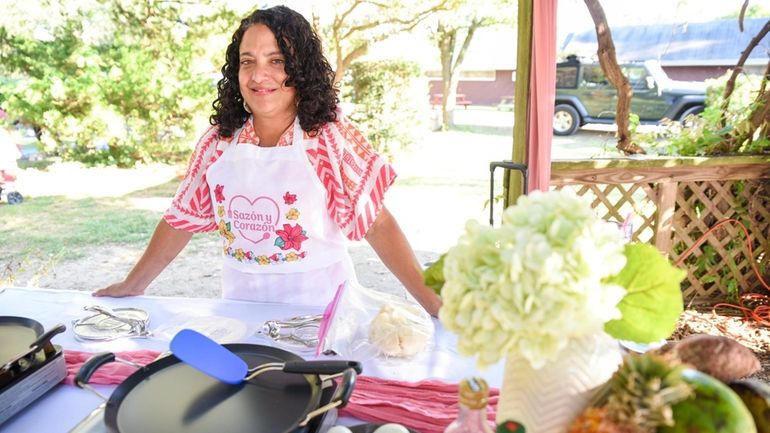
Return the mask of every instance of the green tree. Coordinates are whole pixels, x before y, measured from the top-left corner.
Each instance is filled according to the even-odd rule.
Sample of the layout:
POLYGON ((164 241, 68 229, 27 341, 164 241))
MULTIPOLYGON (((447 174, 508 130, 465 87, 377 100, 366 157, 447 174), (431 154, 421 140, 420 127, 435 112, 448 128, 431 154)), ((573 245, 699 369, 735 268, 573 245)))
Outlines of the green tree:
POLYGON ((466 53, 478 28, 504 24, 512 24, 516 20, 515 2, 508 0, 488 0, 483 2, 475 1, 467 1, 457 4, 450 10, 436 13, 434 19, 432 38, 436 43, 440 53, 442 88, 442 129, 446 130, 450 123, 450 111, 454 108, 459 74, 466 53))
MULTIPOLYGON (((209 114, 208 105, 215 95, 214 75, 218 65, 212 62, 212 37, 227 43, 226 33, 237 20, 233 13, 211 0, 195 4, 181 1, 139 0, 107 0, 88 4, 70 0, 47 1, 42 16, 50 19, 39 19, 33 28, 5 20, 0 25, 0 75, 8 78, 0 86, 0 104, 12 115, 41 129, 48 149, 63 156, 90 162, 101 162, 125 166, 141 161, 174 159, 188 152, 180 146, 191 140, 197 124, 209 114), (107 150, 94 148, 97 143, 107 144, 107 150)), ((23 9, 21 2, 15 0, 13 9, 23 9)), ((217 50, 224 52, 224 45, 217 50)))
POLYGON ((413 62, 403 61, 360 61, 351 65, 345 78, 345 88, 350 93, 343 96, 355 104, 357 108, 349 116, 360 128, 377 151, 390 157, 398 151, 417 141, 424 122, 425 107, 427 96, 427 80, 417 64, 413 62), (399 83, 395 87, 392 83, 399 83))
POLYGON ((340 82, 352 63, 366 54, 371 45, 399 33, 410 31, 434 13, 451 8, 459 0, 415 0, 409 1, 397 0, 386 2, 359 0, 337 0, 330 4, 323 2, 324 12, 331 7, 333 13, 312 13, 312 21, 317 32, 323 36, 325 46, 335 69, 335 82, 340 82))

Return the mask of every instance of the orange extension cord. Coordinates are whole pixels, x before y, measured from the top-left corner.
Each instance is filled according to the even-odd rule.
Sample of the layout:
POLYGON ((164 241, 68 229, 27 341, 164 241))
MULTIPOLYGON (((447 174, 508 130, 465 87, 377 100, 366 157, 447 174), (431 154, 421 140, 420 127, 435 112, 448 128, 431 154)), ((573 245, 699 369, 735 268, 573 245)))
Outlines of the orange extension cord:
MULTIPOLYGON (((752 320, 761 325, 770 327, 770 296, 754 293, 747 293, 739 296, 739 304, 723 303, 719 303, 713 306, 713 312, 716 313, 717 308, 721 307, 739 310, 743 315, 745 320, 752 320)), ((770 290, 770 288, 762 277, 757 268, 753 254, 753 250, 748 230, 739 220, 731 218, 719 222, 708 230, 676 260, 675 266, 680 266, 686 257, 690 255, 694 249, 701 245, 709 234, 724 224, 732 222, 738 225, 745 234, 750 263, 753 271, 765 289, 770 290)))

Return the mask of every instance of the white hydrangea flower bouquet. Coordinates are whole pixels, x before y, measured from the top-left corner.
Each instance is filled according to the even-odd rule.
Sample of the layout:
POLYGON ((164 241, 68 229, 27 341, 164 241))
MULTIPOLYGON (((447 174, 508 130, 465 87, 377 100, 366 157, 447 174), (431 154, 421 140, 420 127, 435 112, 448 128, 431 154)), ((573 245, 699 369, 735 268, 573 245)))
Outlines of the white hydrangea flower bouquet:
POLYGON ((572 339, 604 332, 619 339, 648 343, 670 336, 682 309, 682 299, 679 285, 685 272, 671 266, 666 258, 650 245, 625 242, 617 226, 598 218, 588 202, 568 191, 552 191, 547 193, 536 192, 521 197, 516 205, 504 210, 501 227, 492 227, 473 221, 467 223, 466 232, 441 260, 426 272, 426 282, 440 288, 444 304, 439 313, 441 324, 458 335, 458 349, 462 354, 476 355, 480 367, 495 363, 509 353, 516 353, 537 368, 556 358, 572 339))

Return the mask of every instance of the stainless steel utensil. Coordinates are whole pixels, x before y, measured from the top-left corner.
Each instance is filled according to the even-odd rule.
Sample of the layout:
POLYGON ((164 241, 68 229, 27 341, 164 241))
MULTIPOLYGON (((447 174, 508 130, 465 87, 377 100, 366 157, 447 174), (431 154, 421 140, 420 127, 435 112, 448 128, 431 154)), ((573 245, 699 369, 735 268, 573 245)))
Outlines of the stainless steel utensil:
POLYGON ((85 311, 95 313, 72 322, 74 335, 80 340, 97 341, 108 341, 124 337, 134 338, 150 336, 149 325, 149 315, 146 311, 136 308, 119 308, 111 309, 107 307, 98 305, 84 306, 85 311))
POLYGON ((304 315, 281 320, 267 320, 256 334, 265 336, 277 342, 286 343, 292 345, 303 346, 311 348, 318 344, 318 332, 322 315, 304 315))

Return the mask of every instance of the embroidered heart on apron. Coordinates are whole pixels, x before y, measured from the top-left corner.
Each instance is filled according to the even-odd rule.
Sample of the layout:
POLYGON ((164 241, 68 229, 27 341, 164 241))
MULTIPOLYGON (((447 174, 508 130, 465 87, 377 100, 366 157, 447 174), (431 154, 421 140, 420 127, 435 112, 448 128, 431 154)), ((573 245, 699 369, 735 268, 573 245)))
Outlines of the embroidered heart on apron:
POLYGON ((237 230, 241 237, 255 244, 270 238, 275 229, 280 213, 278 204, 271 197, 261 196, 251 200, 241 194, 231 198, 227 212, 229 218, 232 223, 232 229, 237 230))

